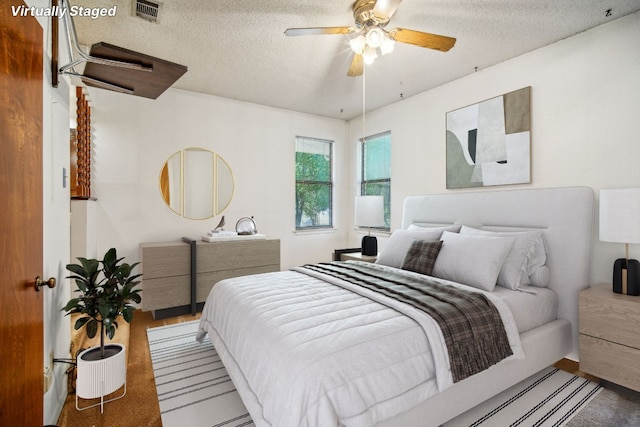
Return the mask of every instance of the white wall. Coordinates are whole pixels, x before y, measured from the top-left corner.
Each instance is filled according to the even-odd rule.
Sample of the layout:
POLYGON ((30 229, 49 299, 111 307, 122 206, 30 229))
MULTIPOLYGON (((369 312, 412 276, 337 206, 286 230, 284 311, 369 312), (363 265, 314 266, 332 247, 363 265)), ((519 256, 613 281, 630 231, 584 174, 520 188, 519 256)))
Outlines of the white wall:
POLYGON ((181 218, 167 207, 161 198, 158 180, 163 163, 176 151, 190 147, 203 147, 214 151, 223 157, 232 169, 235 180, 235 193, 231 204, 223 213, 226 218, 226 229, 234 229, 237 219, 253 215, 259 232, 281 240, 281 265, 284 269, 307 262, 329 261, 334 250, 346 240, 348 219, 345 215, 346 191, 340 190, 348 176, 348 152, 345 146, 347 127, 346 121, 314 116, 170 88, 155 101, 98 89, 89 89, 92 106, 92 196, 97 197, 96 209, 98 229, 96 234, 99 258, 112 245, 129 263, 138 260, 138 243, 179 240, 184 236, 198 239, 218 223, 220 216, 207 220, 192 220, 181 218), (335 140, 335 172, 336 188, 334 205, 336 231, 295 234, 295 139, 296 135, 335 140))
POLYGON ((67 382, 66 371, 70 366, 61 362, 51 365, 51 357, 69 359, 70 327, 69 319, 60 311, 71 297, 70 285, 65 267, 69 260, 70 236, 70 194, 68 178, 65 185, 63 175, 69 171, 69 110, 68 87, 65 82, 61 81, 58 89, 51 88, 49 81, 45 76, 43 131, 43 275, 45 280, 51 277, 57 278, 56 288, 43 290, 44 350, 44 370, 53 370, 53 382, 44 397, 44 424, 55 424, 66 398, 67 392, 67 382))
MULTIPOLYGON (((366 134, 392 130, 392 230, 400 226, 403 199, 408 195, 446 192, 445 114, 449 111, 531 85, 532 131, 532 184, 514 186, 490 187, 475 191, 572 186, 588 186, 593 188, 597 199, 599 188, 640 187, 640 77, 640 12, 599 27, 399 102, 366 115, 366 134)), ((599 242, 596 215, 591 283, 611 282, 612 267, 614 259, 624 256, 624 245, 599 242)), ((361 118, 349 122, 349 141, 355 141, 362 136, 361 118)), ((350 226, 349 240, 354 244, 360 237, 350 226)), ((633 257, 640 258, 640 246, 631 247, 633 257)), ((351 144, 351 163, 355 164, 355 144, 351 144)), ((351 170, 351 180, 356 180, 356 170, 351 170)))

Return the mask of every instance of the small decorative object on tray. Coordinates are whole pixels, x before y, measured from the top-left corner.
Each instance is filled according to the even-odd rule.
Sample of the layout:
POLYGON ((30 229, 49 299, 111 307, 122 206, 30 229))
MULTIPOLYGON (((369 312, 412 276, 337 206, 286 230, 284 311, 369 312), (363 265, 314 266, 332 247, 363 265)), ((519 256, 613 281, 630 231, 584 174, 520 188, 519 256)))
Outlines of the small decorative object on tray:
POLYGON ((226 223, 224 215, 222 217, 218 224, 214 229, 210 231, 204 236, 203 235, 203 240, 208 241, 213 241, 218 240, 222 238, 227 238, 237 236, 237 234, 235 231, 225 230, 223 228, 226 223))
POLYGON ((221 227, 225 225, 224 216, 216 228, 206 234, 207 235, 202 236, 202 240, 208 242, 216 242, 232 240, 255 239, 266 239, 267 236, 263 234, 258 234, 256 226, 253 217, 244 217, 237 221, 236 226, 236 231, 225 230, 221 227))
POLYGON ((252 216, 250 217, 244 217, 239 220, 236 224, 236 231, 238 235, 253 235, 257 233, 257 228, 252 216))

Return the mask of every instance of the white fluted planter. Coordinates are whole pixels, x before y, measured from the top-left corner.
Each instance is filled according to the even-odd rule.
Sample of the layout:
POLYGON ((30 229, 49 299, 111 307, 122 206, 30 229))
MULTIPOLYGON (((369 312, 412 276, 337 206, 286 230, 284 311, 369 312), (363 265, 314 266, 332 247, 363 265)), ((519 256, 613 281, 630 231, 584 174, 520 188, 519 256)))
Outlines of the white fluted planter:
POLYGON ((88 360, 86 358, 89 353, 100 352, 100 347, 93 347, 82 352, 78 355, 77 360, 76 401, 76 408, 81 411, 101 404, 101 413, 105 403, 124 397, 126 393, 126 348, 121 344, 112 343, 104 345, 106 349, 109 348, 118 352, 104 359, 88 360), (85 399, 91 399, 100 398, 100 402, 86 407, 81 408, 78 404, 78 398, 85 399), (114 392, 125 386, 122 395, 105 401, 104 397, 114 392))

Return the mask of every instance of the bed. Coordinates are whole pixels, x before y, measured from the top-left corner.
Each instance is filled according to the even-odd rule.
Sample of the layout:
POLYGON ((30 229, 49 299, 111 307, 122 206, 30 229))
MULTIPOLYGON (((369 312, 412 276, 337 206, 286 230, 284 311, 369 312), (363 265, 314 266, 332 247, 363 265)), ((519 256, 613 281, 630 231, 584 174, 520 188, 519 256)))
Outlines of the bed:
POLYGON ((256 426, 437 426, 566 356, 577 360, 578 292, 589 286, 593 214, 593 191, 585 186, 568 188, 456 193, 406 197, 404 204, 401 230, 392 234, 375 266, 355 261, 317 266, 303 266, 291 270, 220 281, 212 290, 203 309, 198 337, 210 336, 256 426), (345 269, 359 275, 388 274, 393 284, 409 279, 480 295, 491 303, 503 323, 505 336, 501 356, 463 377, 455 373, 460 359, 447 358, 449 341, 440 324, 415 308, 357 283, 359 279, 347 279, 345 269), (525 234, 543 245, 544 259, 525 283, 511 284, 505 262, 525 234), (410 259, 397 244, 401 241, 413 251, 421 244, 431 247, 438 241, 444 241, 430 266, 436 278, 398 267, 401 258, 410 259), (494 249, 501 254, 501 263, 483 257, 494 249), (438 234, 438 239, 408 238, 416 233, 438 234), (483 256, 473 256, 452 249, 471 247, 483 256), (496 281, 505 281, 505 286, 494 286, 496 281), (473 263, 474 275, 467 274, 473 263))

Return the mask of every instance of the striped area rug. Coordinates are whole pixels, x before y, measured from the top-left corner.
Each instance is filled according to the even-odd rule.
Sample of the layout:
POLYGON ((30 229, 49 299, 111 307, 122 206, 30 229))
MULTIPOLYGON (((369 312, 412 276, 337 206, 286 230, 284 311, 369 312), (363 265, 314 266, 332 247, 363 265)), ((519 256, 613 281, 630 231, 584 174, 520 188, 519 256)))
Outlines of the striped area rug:
POLYGON ((554 368, 550 367, 534 375, 452 420, 444 424, 444 427, 467 427, 520 426, 555 427, 563 426, 595 397, 603 389, 600 385, 588 380, 554 368))
POLYGON ((202 345, 194 340, 199 321, 195 321, 148 329, 147 333, 163 427, 237 427, 254 425, 237 392, 208 337, 202 345))
MULTIPOLYGON (((194 340, 199 321, 195 321, 149 329, 147 331, 163 427, 237 427, 254 425, 235 388, 208 337, 202 345, 194 340)), ((585 379, 554 368, 548 368, 446 423, 443 427, 482 427, 527 426, 548 427, 564 425, 601 391, 601 386, 585 379)))

